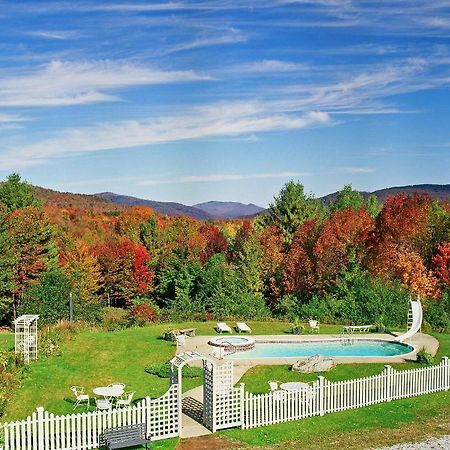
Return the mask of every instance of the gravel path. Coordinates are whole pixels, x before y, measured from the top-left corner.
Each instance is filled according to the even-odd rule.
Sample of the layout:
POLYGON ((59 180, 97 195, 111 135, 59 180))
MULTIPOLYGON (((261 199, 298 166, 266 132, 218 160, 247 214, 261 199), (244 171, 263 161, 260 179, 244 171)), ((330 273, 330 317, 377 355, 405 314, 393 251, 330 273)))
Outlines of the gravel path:
POLYGON ((446 450, 450 449, 450 436, 445 436, 440 438, 434 438, 419 442, 415 443, 400 444, 391 447, 387 447, 378 450, 446 450))

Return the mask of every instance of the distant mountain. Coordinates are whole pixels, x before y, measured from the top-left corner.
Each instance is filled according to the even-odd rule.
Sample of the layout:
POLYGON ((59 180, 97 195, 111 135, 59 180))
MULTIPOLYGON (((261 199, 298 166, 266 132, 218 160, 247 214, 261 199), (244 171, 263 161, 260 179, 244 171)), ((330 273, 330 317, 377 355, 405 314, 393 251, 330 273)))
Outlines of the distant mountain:
POLYGON ((94 195, 86 194, 81 194, 65 192, 61 192, 36 186, 33 186, 36 195, 44 204, 63 208, 69 208, 86 209, 104 212, 123 210, 126 207, 113 202, 105 198, 102 198, 94 195))
MULTIPOLYGON (((364 191, 360 191, 360 194, 365 198, 371 195, 375 195, 382 203, 390 196, 398 193, 413 194, 417 192, 424 193, 428 193, 433 199, 446 200, 450 200, 450 184, 443 185, 435 184, 421 184, 419 185, 411 185, 396 187, 385 188, 371 192, 364 191)), ((340 192, 336 192, 326 195, 320 198, 326 203, 329 204, 334 202, 340 192)))
POLYGON ((254 204, 245 204, 236 202, 207 201, 209 202, 199 203, 192 206, 203 211, 215 217, 220 218, 228 218, 226 219, 257 215, 265 209, 254 204))
POLYGON ((99 193, 93 195, 113 202, 116 204, 128 206, 146 206, 151 208, 156 212, 164 215, 187 216, 200 220, 213 220, 215 217, 202 210, 195 207, 189 206, 174 202, 162 202, 138 198, 130 196, 116 194, 109 192, 99 193))

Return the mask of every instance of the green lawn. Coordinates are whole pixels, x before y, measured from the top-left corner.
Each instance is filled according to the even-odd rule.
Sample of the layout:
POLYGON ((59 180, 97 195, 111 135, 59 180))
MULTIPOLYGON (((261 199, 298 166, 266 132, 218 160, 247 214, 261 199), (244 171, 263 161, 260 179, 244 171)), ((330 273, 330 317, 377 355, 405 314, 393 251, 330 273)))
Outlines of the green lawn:
MULTIPOLYGON (((174 325, 159 324, 144 328, 132 328, 115 332, 93 331, 85 330, 77 333, 61 344, 61 355, 38 361, 32 364, 13 400, 8 405, 3 421, 23 418, 33 412, 37 406, 43 406, 54 414, 72 413, 72 395, 69 389, 70 385, 82 385, 90 394, 94 387, 108 384, 114 381, 126 383, 127 389, 136 391, 136 399, 145 396, 158 397, 168 390, 169 381, 145 373, 144 368, 149 364, 168 360, 174 355, 175 345, 160 338, 162 331, 168 327, 181 328, 196 327, 199 335, 214 334, 214 322, 197 323, 188 322, 174 325)), ((422 431, 426 429, 425 422, 450 413, 448 392, 412 399, 403 400, 347 412, 250 430, 229 430, 221 434, 252 446, 279 446, 296 449, 300 444, 314 448, 328 448, 323 437, 331 433, 349 444, 356 441, 359 430, 375 433, 385 429, 393 430, 403 426, 411 426, 419 417, 422 431), (314 447, 315 443, 322 442, 323 446, 314 447)), ((250 392, 267 392, 267 380, 274 379, 281 381, 298 380, 310 381, 316 379, 317 375, 302 375, 291 372, 288 366, 261 366, 250 370, 242 379, 250 392)), ((325 376, 331 380, 345 379, 380 373, 384 364, 340 365, 325 376)), ((249 322, 254 334, 284 334, 289 332, 289 324, 281 322, 249 322)), ((436 335, 441 345, 439 355, 450 354, 450 335, 436 335)), ((13 348, 13 333, 0 333, 0 349, 13 348)), ((202 383, 202 379, 183 379, 183 387, 185 391, 202 383)), ((157 449, 173 449, 178 439, 158 442, 157 449)), ((339 333, 340 325, 321 325, 321 333, 339 333)), ((403 364, 395 368, 405 368, 411 365, 403 364)))
MULTIPOLYGON (((366 448, 391 444, 400 441, 412 441, 421 439, 434 434, 448 434, 448 416, 450 412, 450 392, 441 393, 400 400, 334 414, 248 430, 232 429, 220 433, 225 436, 251 446, 289 449, 304 448, 314 449, 353 448, 366 448)), ((267 380, 272 379, 283 381, 311 381, 316 379, 318 374, 300 374, 290 371, 290 366, 258 366, 247 372, 242 379, 249 391, 259 393, 268 391, 267 380)), ((384 364, 344 364, 323 375, 330 380, 338 380, 361 377, 379 373, 383 368, 384 364)), ((450 355, 450 334, 434 334, 441 344, 436 359, 437 363, 443 355, 450 355)), ((392 364, 397 370, 418 367, 416 363, 392 364)))

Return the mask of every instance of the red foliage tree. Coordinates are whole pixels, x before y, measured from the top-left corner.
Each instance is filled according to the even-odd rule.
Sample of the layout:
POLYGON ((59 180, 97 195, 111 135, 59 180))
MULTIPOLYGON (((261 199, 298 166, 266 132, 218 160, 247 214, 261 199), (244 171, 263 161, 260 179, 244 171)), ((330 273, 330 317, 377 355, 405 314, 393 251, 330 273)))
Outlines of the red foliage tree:
POLYGON ((441 282, 445 284, 450 285, 450 242, 438 245, 438 253, 433 257, 432 262, 435 267, 434 272, 436 276, 441 282))
POLYGON ((150 257, 145 247, 137 244, 126 238, 120 241, 112 240, 102 245, 98 246, 94 249, 98 262, 100 265, 104 281, 104 295, 108 297, 118 306, 125 306, 135 297, 148 294, 152 288, 153 272, 148 265, 150 257))
POLYGON ((317 220, 310 220, 305 222, 299 227, 294 235, 290 248, 285 258, 283 276, 283 284, 285 293, 293 293, 298 291, 311 292, 315 286, 315 275, 314 248, 320 229, 320 225, 317 220))
POLYGON ((314 247, 314 254, 316 261, 316 273, 318 284, 322 287, 335 282, 337 277, 345 268, 349 262, 349 250, 356 251, 357 258, 361 261, 365 241, 374 228, 374 220, 363 207, 357 210, 350 208, 334 212, 329 219, 324 225, 314 247))

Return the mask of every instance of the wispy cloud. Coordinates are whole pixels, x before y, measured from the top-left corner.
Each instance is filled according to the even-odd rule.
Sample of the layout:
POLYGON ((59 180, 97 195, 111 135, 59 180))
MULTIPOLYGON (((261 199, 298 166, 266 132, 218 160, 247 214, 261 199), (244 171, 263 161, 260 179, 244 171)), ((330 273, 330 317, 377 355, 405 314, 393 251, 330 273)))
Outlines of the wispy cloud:
POLYGON ((348 166, 346 167, 341 167, 340 166, 339 171, 350 174, 361 174, 374 173, 376 170, 374 168, 366 167, 348 166))
POLYGON ((46 39, 61 40, 73 39, 74 38, 79 37, 79 33, 77 31, 67 30, 38 30, 34 31, 30 31, 26 35, 38 37, 46 39))
POLYGON ((267 60, 255 61, 241 64, 232 68, 232 70, 241 73, 260 73, 283 72, 293 72, 306 69, 306 65, 293 62, 289 61, 277 60, 273 60, 265 59, 267 60))
POLYGON ((7 167, 25 167, 29 165, 42 164, 55 157, 61 157, 90 152, 146 146, 171 142, 226 136, 237 137, 251 133, 299 129, 333 123, 328 114, 323 112, 310 112, 302 115, 277 113, 270 109, 271 105, 255 102, 232 102, 214 104, 190 109, 181 114, 153 119, 118 122, 108 122, 89 127, 67 129, 55 137, 32 144, 13 148, 0 156, 0 165, 7 167))
POLYGON ((105 61, 70 62, 54 61, 33 71, 24 70, 19 74, 12 76, 0 77, 0 106, 52 106, 75 105, 118 100, 116 96, 109 93, 109 91, 131 86, 197 81, 209 79, 209 77, 193 71, 166 71, 121 61, 105 61))
POLYGON ((21 122, 29 120, 29 119, 23 116, 15 114, 11 114, 3 113, 0 112, 0 123, 14 123, 21 122))
POLYGON ((306 172, 291 172, 287 171, 285 172, 267 173, 245 174, 217 174, 197 175, 183 176, 178 178, 166 179, 152 179, 140 181, 138 184, 143 185, 178 184, 179 183, 212 183, 234 181, 265 179, 286 179, 310 176, 313 174, 306 172))

